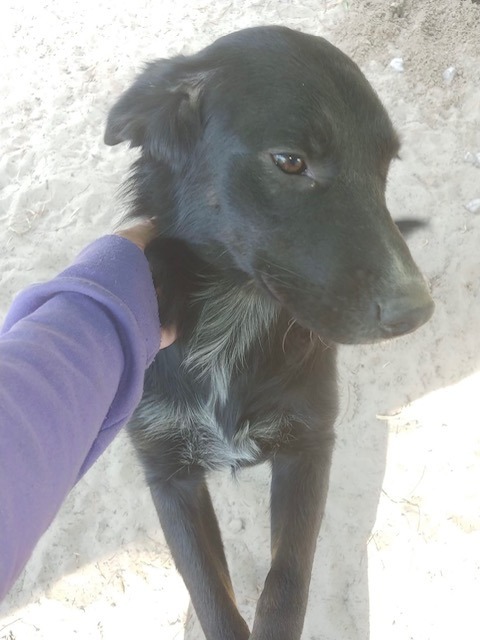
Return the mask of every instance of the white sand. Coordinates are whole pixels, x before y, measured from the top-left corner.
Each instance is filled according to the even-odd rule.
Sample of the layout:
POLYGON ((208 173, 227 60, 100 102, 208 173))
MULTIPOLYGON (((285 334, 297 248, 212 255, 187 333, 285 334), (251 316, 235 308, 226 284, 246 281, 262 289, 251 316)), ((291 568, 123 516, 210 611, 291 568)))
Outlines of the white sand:
MULTIPOLYGON (((412 336, 379 346, 342 349, 341 384, 344 397, 327 512, 319 542, 304 637, 310 640, 472 640, 480 638, 480 423, 478 398, 480 394, 480 211, 470 212, 466 205, 480 197, 480 166, 472 161, 480 149, 480 6, 467 0, 384 1, 260 0, 138 0, 107 2, 2 0, 0 7, 0 165, 1 273, 0 308, 3 316, 15 291, 58 272, 87 242, 111 229, 120 212, 114 195, 134 155, 124 147, 104 148, 102 138, 106 110, 146 59, 196 50, 227 31, 259 23, 280 23, 331 38, 359 62, 387 105, 403 139, 402 162, 397 162, 390 176, 388 198, 393 216, 422 215, 432 223, 411 240, 412 253, 431 282, 437 308, 433 321, 412 336), (394 71, 389 62, 402 57, 404 72, 394 71), (454 66, 454 80, 446 83, 442 72, 454 66)), ((70 496, 0 611, 0 640, 50 640, 55 638, 199 640, 203 637, 189 609, 187 595, 166 548, 142 476, 125 438, 121 436, 70 496)), ((268 566, 268 474, 263 467, 241 475, 236 485, 222 474, 211 481, 241 608, 250 621, 268 566)))

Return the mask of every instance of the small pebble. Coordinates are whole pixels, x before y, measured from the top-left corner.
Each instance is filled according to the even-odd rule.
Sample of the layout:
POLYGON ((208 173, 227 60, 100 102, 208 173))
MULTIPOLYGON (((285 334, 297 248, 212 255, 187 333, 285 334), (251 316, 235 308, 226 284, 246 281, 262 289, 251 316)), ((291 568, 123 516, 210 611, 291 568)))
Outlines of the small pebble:
POLYGON ((480 198, 476 198, 465 205, 465 207, 469 212, 474 213, 480 212, 480 198))
POLYGON ((464 161, 470 164, 472 164, 476 167, 480 168, 480 152, 475 153, 469 152, 467 152, 464 157, 464 161))
POLYGON ((403 17, 405 10, 405 0, 395 0, 390 3, 390 11, 393 17, 397 17, 399 18, 403 17))
POLYGON ((178 612, 174 611, 167 612, 166 617, 166 618, 169 625, 174 625, 180 622, 180 616, 178 612))
POLYGON ((241 519, 237 518, 230 520, 228 527, 231 533, 238 533, 244 529, 244 523, 241 519))
POLYGON ((449 66, 443 73, 443 79, 446 85, 451 85, 457 73, 456 68, 453 66, 449 66))
POLYGON ((393 58, 390 63, 390 67, 392 67, 395 71, 399 72, 403 72, 404 70, 404 63, 403 58, 393 58))

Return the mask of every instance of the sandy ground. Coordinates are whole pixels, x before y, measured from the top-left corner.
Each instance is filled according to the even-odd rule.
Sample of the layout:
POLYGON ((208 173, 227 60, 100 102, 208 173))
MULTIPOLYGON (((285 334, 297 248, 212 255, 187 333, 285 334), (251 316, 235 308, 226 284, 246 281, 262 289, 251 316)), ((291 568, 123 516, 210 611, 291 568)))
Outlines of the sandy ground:
MULTIPOLYGON (((120 213, 116 191, 134 154, 123 147, 108 149, 101 143, 106 110, 146 59, 196 50, 223 33, 253 24, 280 23, 330 38, 359 62, 389 109, 403 140, 402 161, 396 163, 390 175, 388 201, 394 217, 418 214, 432 221, 409 244, 431 284, 437 308, 433 321, 412 336, 379 346, 341 349, 341 380, 343 403, 327 512, 319 542, 303 638, 311 640, 472 640, 480 638, 480 423, 478 398, 480 393, 480 206, 474 207, 480 196, 480 5, 466 0, 407 1, 237 0, 166 0, 27 2, 4 0, 0 6, 0 122, 1 316, 15 293, 29 283, 53 276, 90 240, 110 230, 120 213)), ((24 640, 53 638, 199 640, 203 637, 190 610, 188 597, 169 555, 140 472, 125 438, 121 436, 70 496, 6 601, 0 607, 0 640, 24 640)), ((242 474, 236 484, 225 476, 213 477, 212 484, 241 608, 249 621, 268 566, 268 473, 261 468, 242 474)))

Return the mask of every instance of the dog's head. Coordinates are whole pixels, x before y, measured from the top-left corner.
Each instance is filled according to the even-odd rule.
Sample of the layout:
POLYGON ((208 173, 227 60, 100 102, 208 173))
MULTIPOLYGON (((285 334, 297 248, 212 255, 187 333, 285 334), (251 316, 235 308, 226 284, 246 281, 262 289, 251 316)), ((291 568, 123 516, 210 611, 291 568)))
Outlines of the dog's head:
POLYGON ((306 327, 335 342, 350 343, 369 342, 408 333, 426 322, 434 310, 424 280, 385 204, 385 185, 390 162, 398 154, 399 142, 387 114, 365 77, 351 60, 326 40, 280 27, 258 27, 228 35, 194 56, 151 62, 110 111, 104 140, 110 146, 126 140, 143 151, 134 171, 137 215, 156 216, 161 233, 184 240, 207 261, 253 280, 306 327))

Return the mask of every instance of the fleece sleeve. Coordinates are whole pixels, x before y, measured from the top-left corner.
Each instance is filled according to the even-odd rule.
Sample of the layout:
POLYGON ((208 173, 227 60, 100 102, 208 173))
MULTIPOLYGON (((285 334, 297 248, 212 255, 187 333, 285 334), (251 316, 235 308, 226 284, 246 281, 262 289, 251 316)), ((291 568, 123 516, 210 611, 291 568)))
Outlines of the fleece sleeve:
POLYGON ((145 370, 154 358, 160 343, 160 328, 154 287, 148 263, 142 251, 126 238, 106 236, 89 245, 71 266, 49 282, 31 287, 15 298, 0 335, 0 601, 20 573, 38 540, 51 522, 70 489, 105 449, 132 414, 141 397, 145 370))

